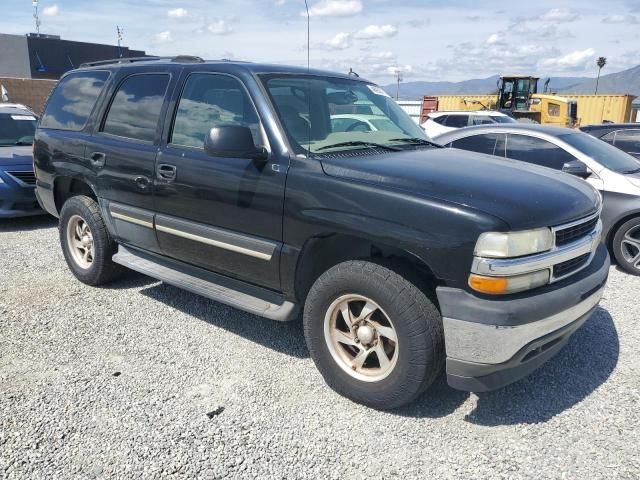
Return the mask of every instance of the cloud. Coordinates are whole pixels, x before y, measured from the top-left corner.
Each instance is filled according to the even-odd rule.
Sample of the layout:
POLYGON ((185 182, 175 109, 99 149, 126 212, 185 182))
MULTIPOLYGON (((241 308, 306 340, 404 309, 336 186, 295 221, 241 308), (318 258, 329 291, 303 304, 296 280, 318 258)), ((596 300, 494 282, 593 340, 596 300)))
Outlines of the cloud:
POLYGON ((354 34, 354 38, 359 39, 367 39, 386 38, 395 36, 398 32, 398 28, 389 24, 384 25, 370 25, 359 31, 354 34))
MULTIPOLYGON (((361 0, 321 0, 309 8, 309 16, 318 17, 352 16, 361 13, 363 9, 363 6, 361 0)), ((302 12, 302 16, 306 16, 306 12, 302 12)))
POLYGON ((602 23, 611 24, 639 24, 638 19, 635 15, 629 14, 614 14, 603 18, 602 23))
POLYGON ((487 38, 486 43, 490 45, 499 45, 504 44, 504 39, 505 41, 504 34, 501 32, 496 32, 491 35, 487 38))
POLYGON ((349 33, 341 32, 330 39, 324 42, 324 45, 328 48, 334 50, 343 50, 347 48, 351 45, 351 36, 349 33))
POLYGON ((220 19, 216 19, 206 24, 206 29, 207 31, 216 35, 225 35, 231 33, 233 30, 231 26, 227 24, 224 20, 220 19))
POLYGON ((182 8, 174 8, 176 9, 172 9, 167 12, 167 16, 170 18, 177 19, 183 19, 187 17, 188 16, 188 12, 186 9, 182 8))
POLYGON ((565 70, 582 70, 592 60, 596 52, 592 47, 584 50, 578 50, 562 56, 554 58, 548 58, 543 60, 540 65, 544 68, 548 69, 565 70))
POLYGON ((152 40, 151 38, 152 43, 157 45, 164 44, 172 43, 173 41, 172 35, 170 31, 163 31, 152 36, 152 40))
POLYGON ((551 22, 556 23, 565 23, 572 22, 578 19, 579 15, 575 12, 569 9, 565 8, 553 8, 538 18, 543 21, 551 22))
POLYGON ((41 11, 44 16, 51 17, 57 16, 59 13, 59 6, 56 4, 46 7, 41 11))

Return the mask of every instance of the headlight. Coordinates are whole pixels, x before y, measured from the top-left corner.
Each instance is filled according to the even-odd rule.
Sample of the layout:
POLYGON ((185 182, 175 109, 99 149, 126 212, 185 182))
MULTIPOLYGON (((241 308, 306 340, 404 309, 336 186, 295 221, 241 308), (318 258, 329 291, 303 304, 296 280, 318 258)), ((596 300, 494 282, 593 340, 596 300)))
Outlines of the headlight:
POLYGON ((481 234, 476 244, 474 255, 479 257, 500 258, 513 258, 548 251, 553 247, 553 234, 549 228, 538 229, 516 232, 489 232, 481 234))
POLYGON ((492 277, 470 274, 468 284, 472 289, 481 293, 492 295, 498 295, 516 293, 536 288, 548 284, 550 279, 550 272, 548 269, 522 275, 506 277, 492 277))

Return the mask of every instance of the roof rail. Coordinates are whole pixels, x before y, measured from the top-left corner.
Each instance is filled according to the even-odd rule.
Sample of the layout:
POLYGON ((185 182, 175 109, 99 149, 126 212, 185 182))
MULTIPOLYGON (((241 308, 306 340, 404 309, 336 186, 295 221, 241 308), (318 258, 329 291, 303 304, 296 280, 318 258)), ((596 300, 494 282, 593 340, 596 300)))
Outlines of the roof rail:
POLYGON ((181 63, 204 63, 204 59, 198 56, 182 55, 170 57, 149 56, 141 57, 128 57, 105 60, 95 61, 82 63, 79 68, 84 68, 88 67, 113 64, 130 63, 146 61, 162 60, 181 63))
POLYGON ((96 61, 86 62, 82 63, 79 68, 91 67, 93 66, 114 64, 125 63, 131 63, 143 61, 159 60, 163 57, 153 56, 146 56, 144 57, 127 57, 96 61))

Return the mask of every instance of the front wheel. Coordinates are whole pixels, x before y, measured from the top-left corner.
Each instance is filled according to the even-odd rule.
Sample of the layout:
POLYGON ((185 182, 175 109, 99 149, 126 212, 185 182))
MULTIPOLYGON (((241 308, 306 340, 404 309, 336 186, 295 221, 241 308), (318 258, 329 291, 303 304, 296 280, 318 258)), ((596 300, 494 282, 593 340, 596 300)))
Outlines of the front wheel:
POLYGON ((76 278, 84 283, 95 286, 103 284, 113 280, 122 273, 123 268, 113 262, 112 257, 118 247, 107 230, 100 213, 98 205, 92 198, 85 196, 74 196, 65 202, 60 213, 59 235, 64 255, 68 266, 76 278))
POLYGON ((313 285, 306 300, 303 320, 306 340, 312 358, 328 385, 337 392, 355 401, 377 409, 391 409, 410 403, 431 384, 442 370, 444 361, 443 327, 441 317, 433 302, 418 288, 404 276, 385 266, 366 261, 348 261, 327 270, 313 285))
POLYGON ((636 275, 640 275, 640 217, 636 217, 626 222, 617 230, 613 240, 613 249, 614 255, 618 264, 621 268, 629 273, 636 275))

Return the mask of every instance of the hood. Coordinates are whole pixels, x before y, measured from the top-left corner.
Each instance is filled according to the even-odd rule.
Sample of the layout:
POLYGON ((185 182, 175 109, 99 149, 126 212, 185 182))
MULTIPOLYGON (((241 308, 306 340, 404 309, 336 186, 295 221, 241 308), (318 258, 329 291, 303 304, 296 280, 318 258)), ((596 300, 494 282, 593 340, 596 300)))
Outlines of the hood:
POLYGON ((464 206, 498 217, 507 223, 512 230, 518 230, 563 224, 594 213, 599 206, 600 199, 595 190, 583 180, 567 174, 517 161, 455 149, 444 148, 440 149, 423 149, 383 154, 325 157, 321 159, 325 173, 331 176, 346 178, 398 189, 418 195, 464 206))
POLYGON ((0 167, 32 165, 32 146, 0 146, 0 167))

